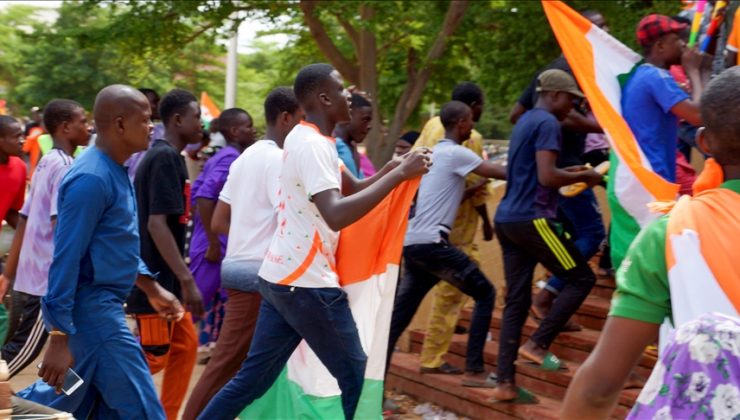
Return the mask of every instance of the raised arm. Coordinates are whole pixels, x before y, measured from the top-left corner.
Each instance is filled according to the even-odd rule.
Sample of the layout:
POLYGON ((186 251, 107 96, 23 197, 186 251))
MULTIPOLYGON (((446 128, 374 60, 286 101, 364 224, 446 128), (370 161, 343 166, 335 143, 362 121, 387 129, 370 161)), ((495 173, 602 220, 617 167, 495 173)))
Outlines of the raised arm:
POLYGON ((423 151, 415 151, 408 154, 401 164, 388 172, 370 185, 355 194, 344 197, 337 188, 323 191, 314 195, 313 200, 321 215, 332 230, 338 231, 360 219, 377 205, 398 185, 402 182, 422 175, 428 171, 429 155, 423 151))

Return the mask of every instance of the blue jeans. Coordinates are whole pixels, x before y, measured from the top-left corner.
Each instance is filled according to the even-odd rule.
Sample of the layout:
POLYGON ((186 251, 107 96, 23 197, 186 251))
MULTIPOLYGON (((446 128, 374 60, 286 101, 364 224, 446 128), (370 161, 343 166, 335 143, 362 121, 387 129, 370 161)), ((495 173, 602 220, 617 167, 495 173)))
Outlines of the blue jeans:
POLYGON ((447 243, 441 243, 406 245, 403 250, 405 265, 405 272, 398 287, 390 327, 386 368, 389 364, 397 340, 410 323, 424 297, 442 278, 476 301, 472 317, 466 355, 466 371, 471 372, 484 372, 483 351, 490 325, 495 298, 495 289, 476 264, 459 249, 447 243))
POLYGON ((198 418, 204 420, 220 419, 233 420, 247 406, 267 392, 282 371, 291 355, 303 338, 309 346, 336 379, 340 388, 344 414, 347 419, 352 419, 356 410, 363 384, 367 357, 362 348, 357 329, 349 305, 346 293, 340 288, 305 288, 279 285, 260 279, 259 287, 263 298, 252 343, 246 360, 238 372, 212 399, 198 418))
MULTIPOLYGON (((580 194, 569 198, 560 196, 559 209, 566 220, 562 220, 570 229, 574 236, 574 245, 584 258, 588 261, 595 255, 606 236, 601 213, 594 193, 592 189, 587 189, 580 194)), ((556 294, 563 290, 565 284, 559 277, 553 276, 549 279, 546 289, 556 294)))

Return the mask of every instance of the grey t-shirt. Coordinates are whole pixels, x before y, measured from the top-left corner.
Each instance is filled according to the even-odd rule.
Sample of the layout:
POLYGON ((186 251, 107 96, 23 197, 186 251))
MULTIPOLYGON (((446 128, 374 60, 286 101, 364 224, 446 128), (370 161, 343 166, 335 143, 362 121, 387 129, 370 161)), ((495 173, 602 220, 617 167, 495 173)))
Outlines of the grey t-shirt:
POLYGON ((433 149, 433 164, 429 172, 423 176, 418 192, 414 217, 410 219, 405 239, 404 245, 436 243, 441 241, 440 231, 449 232, 454 222, 465 188, 465 177, 483 162, 482 158, 470 150, 448 139, 443 139, 433 149))

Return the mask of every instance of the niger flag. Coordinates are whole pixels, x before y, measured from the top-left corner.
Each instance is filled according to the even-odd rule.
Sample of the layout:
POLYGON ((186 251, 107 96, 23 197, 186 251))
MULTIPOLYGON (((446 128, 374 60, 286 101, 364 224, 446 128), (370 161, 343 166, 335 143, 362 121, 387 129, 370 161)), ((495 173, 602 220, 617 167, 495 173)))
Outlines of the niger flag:
POLYGON ((653 171, 650 164, 627 123, 622 116, 621 104, 622 88, 642 60, 641 56, 630 49, 560 1, 543 1, 542 4, 553 31, 569 64, 597 119, 609 140, 612 148, 608 187, 608 196, 612 219, 611 245, 613 258, 618 264, 639 230, 659 216, 649 210, 648 204, 657 201, 673 201, 677 197, 678 185, 669 182, 653 171))
MULTIPOLYGON (((420 178, 400 185, 374 209, 357 222, 342 230, 336 255, 337 269, 343 290, 347 293, 349 302, 358 330, 362 346, 368 357, 362 394, 355 416, 356 419, 382 419, 383 382, 390 324, 399 270, 399 266, 410 206, 419 184, 420 178)), ((292 355, 285 370, 266 394, 254 402, 241 413, 240 419, 344 419, 339 388, 336 381, 304 340, 292 355)))
POLYGON ((201 119, 207 122, 209 122, 220 115, 220 111, 219 109, 206 92, 202 92, 201 95, 200 101, 201 115, 201 119))

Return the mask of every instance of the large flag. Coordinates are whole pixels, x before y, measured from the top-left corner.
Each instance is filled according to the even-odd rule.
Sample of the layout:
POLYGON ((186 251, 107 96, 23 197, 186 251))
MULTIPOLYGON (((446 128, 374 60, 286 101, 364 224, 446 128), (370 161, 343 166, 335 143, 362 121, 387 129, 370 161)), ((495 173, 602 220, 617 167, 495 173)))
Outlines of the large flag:
POLYGON ((621 113, 621 99, 622 87, 642 60, 641 56, 630 49, 560 1, 543 1, 542 4, 553 31, 569 64, 597 119, 609 140, 613 151, 609 173, 608 194, 613 226, 611 237, 612 255, 623 256, 638 231, 658 216, 647 207, 650 202, 675 200, 679 186, 669 182, 653 171, 649 162, 621 113))
MULTIPOLYGON (((336 257, 337 269, 343 289, 348 294, 349 304, 356 322, 362 346, 368 357, 364 384, 355 419, 380 419, 382 415, 383 383, 389 330, 399 270, 399 266, 410 206, 420 181, 418 179, 401 184, 372 211, 355 223, 341 231, 336 257)), ((304 340, 291 357, 286 368, 268 392, 241 413, 240 419, 295 419, 302 418, 325 419, 344 419, 339 388, 336 381, 304 340)))

